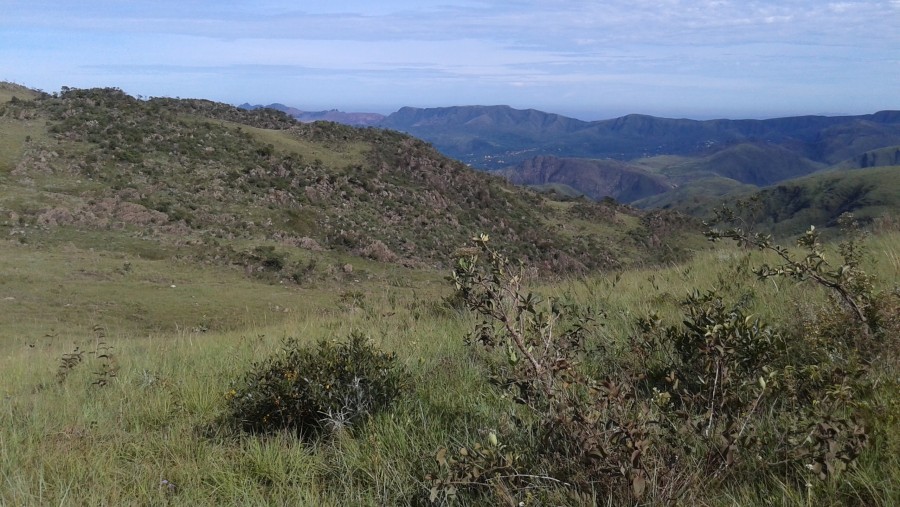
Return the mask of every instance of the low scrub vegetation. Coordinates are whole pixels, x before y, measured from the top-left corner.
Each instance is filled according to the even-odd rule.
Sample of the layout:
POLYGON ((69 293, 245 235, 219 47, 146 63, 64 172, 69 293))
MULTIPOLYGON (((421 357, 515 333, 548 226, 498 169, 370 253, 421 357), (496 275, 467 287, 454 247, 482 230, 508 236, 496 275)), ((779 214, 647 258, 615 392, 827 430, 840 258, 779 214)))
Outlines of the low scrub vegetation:
POLYGON ((842 264, 831 269, 813 228, 797 242, 807 251, 800 259, 768 238, 734 229, 709 232, 711 238, 729 237, 758 248, 774 250, 783 263, 775 268, 764 264, 755 271, 760 278, 783 277, 808 280, 833 292, 833 297, 801 326, 780 328, 747 313, 740 302, 729 302, 715 290, 691 293, 682 303, 683 323, 665 327, 655 312, 637 320, 637 333, 627 338, 614 363, 599 364, 583 343, 586 326, 604 312, 566 304, 555 298, 543 299, 525 289, 523 270, 490 246, 485 235, 459 257, 452 277, 460 300, 482 317, 469 342, 484 349, 489 379, 510 392, 510 399, 527 407, 528 423, 502 435, 490 434, 489 443, 453 454, 442 448, 437 457, 440 472, 430 475, 432 502, 464 495, 517 499, 542 493, 542 503, 571 503, 582 497, 607 498, 617 504, 646 503, 656 505, 701 502, 708 492, 726 484, 757 486, 775 477, 798 488, 839 476, 852 466, 869 443, 873 422, 868 413, 876 383, 869 370, 886 354, 896 349, 897 292, 874 292, 870 276, 861 271, 858 239, 841 243, 842 264), (531 433, 532 443, 516 448, 524 442, 522 431, 531 433), (510 442, 500 451, 498 441, 510 442))
MULTIPOLYGON (((46 240, 74 230, 88 235, 113 229, 132 238, 149 238, 184 249, 197 260, 234 265, 280 280, 306 282, 314 278, 289 256, 274 257, 282 247, 295 246, 311 251, 323 250, 409 266, 443 266, 449 251, 466 240, 471 230, 484 230, 504 241, 511 253, 550 273, 572 273, 650 261, 658 244, 648 245, 614 228, 599 228, 588 218, 565 217, 552 208, 541 207, 545 199, 444 157, 428 144, 401 133, 377 129, 361 129, 325 122, 303 125, 280 112, 268 109, 248 110, 203 100, 132 97, 115 88, 91 89, 64 88, 59 94, 34 93, 27 99, 0 103, 0 174, 7 186, 0 188, 0 234, 17 236, 22 242, 46 240), (554 227, 555 220, 564 221, 568 227, 554 227), (615 251, 602 246, 606 243, 618 245, 615 251)), ((697 236, 681 229, 665 240, 676 246, 697 236)), ((624 207, 612 214, 636 213, 624 207)))
MULTIPOLYGON (((482 235, 454 254, 450 289, 433 273, 420 272, 418 279, 347 282, 312 297, 306 289, 245 281, 231 303, 250 305, 264 288, 280 306, 296 309, 276 322, 248 321, 232 330, 182 330, 139 337, 146 324, 134 323, 134 332, 39 338, 0 342, 0 365, 4 372, 0 410, 0 503, 399 505, 894 505, 900 502, 900 403, 896 402, 900 306, 900 237, 893 231, 875 237, 848 230, 841 244, 823 244, 815 230, 800 237, 797 247, 782 247, 773 239, 744 230, 726 211, 708 232, 711 239, 730 240, 679 265, 550 281, 535 278, 537 271, 504 253, 501 243, 482 235)), ((181 290, 203 291, 166 281, 157 291, 144 287, 146 308, 170 307, 181 290)), ((117 277, 142 277, 151 261, 130 257, 117 277)), ((261 266, 283 262, 278 250, 252 250, 261 266)), ((101 317, 127 323, 129 308, 108 305, 101 317)), ((10 306, 29 295, 4 284, 10 306)))

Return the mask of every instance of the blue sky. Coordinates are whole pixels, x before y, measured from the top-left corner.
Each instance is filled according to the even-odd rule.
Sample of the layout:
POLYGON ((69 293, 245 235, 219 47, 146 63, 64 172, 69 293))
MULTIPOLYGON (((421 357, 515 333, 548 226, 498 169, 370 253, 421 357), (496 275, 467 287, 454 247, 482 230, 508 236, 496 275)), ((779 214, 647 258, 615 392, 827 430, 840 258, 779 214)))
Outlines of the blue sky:
POLYGON ((829 1, 825 0, 604 0, 588 1, 528 0, 498 2, 405 0, 302 2, 298 1, 101 0, 93 1, 0 0, 0 78, 53 92, 62 87, 116 86, 134 95, 207 98, 230 103, 282 103, 308 110, 331 109, 388 113, 406 105, 421 107, 501 103, 520 108, 534 108, 590 120, 635 113, 694 118, 758 118, 804 114, 857 114, 900 108, 900 0, 829 1))

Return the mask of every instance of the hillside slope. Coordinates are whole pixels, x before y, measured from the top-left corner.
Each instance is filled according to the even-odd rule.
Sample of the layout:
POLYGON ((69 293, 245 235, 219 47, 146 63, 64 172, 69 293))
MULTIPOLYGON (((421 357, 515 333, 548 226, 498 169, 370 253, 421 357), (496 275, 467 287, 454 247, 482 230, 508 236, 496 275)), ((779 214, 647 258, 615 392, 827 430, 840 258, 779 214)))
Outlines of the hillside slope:
POLYGON ((513 168, 497 172, 516 184, 534 186, 552 184, 561 184, 578 190, 594 200, 600 200, 606 197, 611 197, 621 202, 629 202, 668 191, 673 187, 665 177, 653 174, 635 166, 612 160, 597 160, 562 158, 547 156, 541 156, 526 161, 513 168))
POLYGON ((824 168, 824 164, 818 164, 778 145, 755 143, 743 143, 725 148, 710 155, 688 162, 665 168, 660 172, 679 184, 685 184, 701 178, 717 176, 734 180, 742 183, 763 186, 812 173, 824 168))
POLYGON ((325 251, 414 266, 441 266, 456 248, 477 232, 487 232, 514 254, 548 271, 579 271, 634 262, 656 255, 630 228, 638 227, 635 210, 597 203, 591 219, 567 219, 561 209, 536 194, 513 187, 498 178, 472 170, 437 153, 430 145, 406 135, 380 129, 359 129, 331 123, 302 124, 271 108, 249 111, 204 100, 156 99, 140 101, 116 89, 66 90, 57 95, 41 94, 30 100, 9 100, 0 106, 4 138, 22 141, 3 145, 0 160, 8 160, 0 174, 0 216, 5 233, 26 241, 98 241, 107 248, 127 247, 166 256, 173 248, 181 256, 242 265, 253 271, 269 271, 288 277, 307 269, 310 255, 296 253, 325 251))
POLYGON ((826 227, 836 226, 839 217, 844 213, 851 213, 864 224, 881 218, 900 216, 900 166, 888 166, 847 172, 839 171, 830 171, 784 182, 762 190, 755 194, 761 205, 761 222, 768 223, 773 231, 792 234, 801 232, 811 224, 820 224, 826 227))
POLYGON ((896 166, 900 165, 900 146, 890 146, 884 148, 868 151, 851 159, 846 160, 834 166, 834 169, 842 170, 889 166, 896 166))
POLYGON ((870 224, 879 220, 900 216, 900 166, 885 166, 855 170, 829 170, 781 182, 761 189, 723 178, 702 180, 669 193, 650 197, 636 202, 640 207, 673 209, 700 218, 712 217, 713 209, 725 204, 731 206, 738 200, 753 200, 755 211, 745 219, 758 227, 777 234, 796 235, 812 225, 822 228, 835 227, 842 213, 852 213, 862 224, 870 224))

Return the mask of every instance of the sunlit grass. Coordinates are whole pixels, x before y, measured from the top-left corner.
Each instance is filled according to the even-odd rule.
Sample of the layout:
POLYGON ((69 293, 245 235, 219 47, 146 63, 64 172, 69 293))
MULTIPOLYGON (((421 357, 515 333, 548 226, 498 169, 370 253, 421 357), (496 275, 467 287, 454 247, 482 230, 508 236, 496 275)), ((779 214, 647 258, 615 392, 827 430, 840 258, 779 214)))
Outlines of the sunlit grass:
MULTIPOLYGON (((399 270, 369 281, 328 283, 313 291, 255 281, 227 268, 174 263, 79 249, 48 252, 6 242, 0 245, 0 299, 3 308, 0 332, 0 505, 153 504, 408 505, 425 492, 424 475, 433 469, 434 454, 441 446, 469 444, 512 418, 498 391, 483 381, 482 373, 462 344, 473 318, 442 306, 439 298, 450 291, 437 273, 421 273, 407 280, 399 270), (345 339, 352 331, 364 332, 381 349, 395 351, 414 376, 413 391, 393 410, 379 415, 352 431, 315 443, 304 443, 287 434, 239 437, 220 430, 217 422, 225 407, 225 392, 251 365, 277 351, 282 339, 291 335, 311 344, 321 339, 345 339), (116 375, 106 387, 97 386, 102 363, 94 354, 102 344, 111 347, 116 375), (61 375, 61 358, 78 348, 84 353, 82 362, 61 375), (345 291, 360 291, 360 298, 340 298, 345 291)), ((679 303, 691 290, 717 289, 734 302, 744 297, 751 312, 780 323, 791 322, 799 306, 820 304, 826 296, 794 283, 760 281, 744 267, 765 261, 760 253, 727 246, 700 254, 689 263, 661 268, 602 274, 536 287, 541 294, 568 297, 597 309, 597 329, 591 340, 619 341, 634 330, 634 319, 654 309, 673 325, 680 320, 679 303)), ((897 419, 875 432, 872 446, 853 470, 837 482, 814 483, 809 492, 791 485, 729 488, 709 494, 708 505, 890 505, 900 500, 897 484, 897 419)), ((880 274, 880 287, 896 286, 900 234, 871 238, 872 268, 880 274)))

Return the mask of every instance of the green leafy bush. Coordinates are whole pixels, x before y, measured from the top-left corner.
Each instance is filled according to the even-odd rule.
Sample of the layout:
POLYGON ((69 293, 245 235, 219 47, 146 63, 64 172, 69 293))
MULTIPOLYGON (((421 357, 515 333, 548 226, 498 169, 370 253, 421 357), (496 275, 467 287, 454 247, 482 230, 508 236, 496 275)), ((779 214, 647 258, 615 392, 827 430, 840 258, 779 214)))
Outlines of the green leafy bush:
MULTIPOLYGON (((685 319, 682 325, 661 329, 658 319, 646 318, 639 321, 640 335, 632 339, 633 351, 648 364, 646 375, 632 376, 640 390, 653 398, 664 428, 674 428, 678 431, 665 439, 676 448, 691 449, 682 459, 702 458, 698 464, 708 481, 723 480, 727 477, 756 477, 752 472, 773 473, 799 482, 812 469, 822 480, 843 470, 855 460, 867 443, 868 436, 851 401, 869 389, 855 358, 838 344, 812 336, 804 330, 790 335, 772 328, 758 318, 745 315, 739 307, 730 307, 715 292, 695 293, 684 302, 685 319)), ((853 327, 855 323, 844 321, 843 326, 853 327)))
POLYGON ((316 350, 305 347, 295 339, 286 339, 280 353, 260 363, 256 363, 237 385, 227 393, 229 417, 246 432, 263 433, 281 430, 294 430, 303 438, 318 436, 326 431, 337 432, 389 407, 405 390, 408 374, 394 355, 378 351, 361 334, 353 333, 345 343, 320 341, 316 350))

